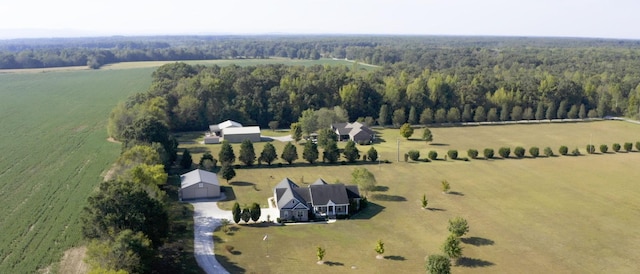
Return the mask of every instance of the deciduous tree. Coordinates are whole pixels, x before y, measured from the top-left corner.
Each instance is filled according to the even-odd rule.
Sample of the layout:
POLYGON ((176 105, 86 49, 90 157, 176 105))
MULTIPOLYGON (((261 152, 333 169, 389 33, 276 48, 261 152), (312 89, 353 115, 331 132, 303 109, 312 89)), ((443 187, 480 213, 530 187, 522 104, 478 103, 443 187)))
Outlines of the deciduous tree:
POLYGON ((373 162, 377 161, 378 159, 378 154, 376 149, 372 146, 367 152, 367 156, 370 161, 373 162))
POLYGON ((259 204, 254 202, 251 206, 250 209, 250 215, 251 219, 253 222, 257 222, 259 219, 261 215, 261 209, 259 204))
POLYGON ((422 138, 422 139, 428 143, 433 141, 433 136, 431 130, 427 127, 425 127, 423 131, 422 138))
POLYGON ((410 124, 406 123, 400 127, 400 135, 405 138, 407 139, 412 135, 414 131, 410 124))
POLYGON ((365 168, 355 168, 352 173, 352 177, 351 184, 358 185, 359 189, 363 191, 366 197, 369 191, 374 190, 376 185, 376 180, 374 175, 369 171, 365 168))

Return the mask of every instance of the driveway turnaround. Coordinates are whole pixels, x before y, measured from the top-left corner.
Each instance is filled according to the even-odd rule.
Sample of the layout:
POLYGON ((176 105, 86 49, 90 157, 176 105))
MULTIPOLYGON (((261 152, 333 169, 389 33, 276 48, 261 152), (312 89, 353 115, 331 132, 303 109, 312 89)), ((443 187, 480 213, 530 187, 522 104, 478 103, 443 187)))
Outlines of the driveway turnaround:
MULTIPOLYGON (((213 232, 221 223, 222 219, 227 219, 233 222, 233 216, 231 211, 222 210, 217 205, 217 200, 225 200, 224 193, 221 198, 214 200, 197 200, 189 202, 194 206, 194 255, 199 266, 208 274, 225 274, 229 273, 223 267, 216 259, 214 252, 213 232)), ((258 222, 272 222, 279 216, 279 212, 277 208, 261 208, 261 216, 258 222)))

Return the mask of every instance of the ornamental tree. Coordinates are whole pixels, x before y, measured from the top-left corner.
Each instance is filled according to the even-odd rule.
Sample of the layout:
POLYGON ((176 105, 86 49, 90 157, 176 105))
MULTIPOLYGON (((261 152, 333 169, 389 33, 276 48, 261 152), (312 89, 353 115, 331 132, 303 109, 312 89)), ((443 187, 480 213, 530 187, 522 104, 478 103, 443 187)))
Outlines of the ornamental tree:
POLYGON ((344 149, 343 154, 347 161, 351 163, 355 162, 360 156, 358 149, 357 149, 355 144, 356 143, 351 140, 349 140, 346 145, 344 149))
POLYGON ((408 139, 414 132, 414 130, 409 123, 404 123, 400 128, 400 135, 405 138, 408 139))
POLYGON ((372 146, 367 152, 367 156, 370 161, 373 162, 377 161, 378 159, 378 154, 376 149, 372 146))
POLYGON ((451 272, 450 267, 451 269, 451 260, 447 257, 443 255, 438 254, 434 254, 429 256, 426 263, 426 268, 429 274, 450 274, 451 272))
POLYGON ((260 155, 260 159, 263 161, 267 162, 268 165, 272 165, 270 164, 278 157, 276 151, 276 149, 271 142, 267 142, 269 143, 266 143, 260 155))
POLYGON ((287 162, 288 164, 292 164, 292 162, 298 159, 297 149, 295 145, 294 145, 290 142, 288 142, 285 146, 282 153, 281 158, 287 162))
POLYGON ((463 249, 460 244, 460 239, 454 235, 452 234, 448 236, 442 247, 442 250, 446 256, 447 256, 455 261, 462 256, 462 249, 463 249))
POLYGON ((239 160, 243 163, 248 166, 252 166, 256 159, 256 156, 253 144, 250 139, 245 139, 241 144, 240 151, 239 160))
POLYGON ((448 229, 452 234, 458 237, 460 237, 467 233, 469 231, 469 227, 467 222, 464 218, 460 217, 456 217, 454 218, 449 220, 449 224, 448 229))

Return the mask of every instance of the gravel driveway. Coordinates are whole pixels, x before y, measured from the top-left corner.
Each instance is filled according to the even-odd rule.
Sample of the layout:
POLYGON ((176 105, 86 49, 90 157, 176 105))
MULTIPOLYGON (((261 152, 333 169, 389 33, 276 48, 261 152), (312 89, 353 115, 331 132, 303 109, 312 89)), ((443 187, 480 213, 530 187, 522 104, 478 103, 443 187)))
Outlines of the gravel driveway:
POLYGON ((212 235, 215 228, 219 226, 221 222, 221 219, 226 219, 233 220, 231 211, 226 211, 219 209, 216 202, 208 200, 206 201, 192 201, 191 203, 194 207, 194 253, 197 263, 205 272, 211 274, 228 273, 216 259, 213 248, 214 248, 213 243, 214 244, 212 235))
MULTIPOLYGON (((217 274, 228 273, 216 259, 214 252, 214 244, 212 235, 214 230, 221 224, 221 219, 227 219, 233 222, 233 217, 231 211, 222 210, 217 205, 217 200, 224 200, 224 196, 216 200, 198 200, 189 202, 194 206, 194 253, 197 263, 206 273, 213 274, 217 274)), ((259 221, 267 221, 267 217, 269 216, 270 221, 274 221, 279 215, 277 208, 262 208, 259 221)))

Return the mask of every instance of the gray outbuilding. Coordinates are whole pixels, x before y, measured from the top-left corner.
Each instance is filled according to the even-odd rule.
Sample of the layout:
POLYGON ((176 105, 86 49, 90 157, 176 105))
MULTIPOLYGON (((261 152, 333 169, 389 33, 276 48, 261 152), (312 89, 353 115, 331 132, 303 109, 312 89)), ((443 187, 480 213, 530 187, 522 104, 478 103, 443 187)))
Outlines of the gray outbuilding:
POLYGON ((183 200, 196 199, 215 198, 220 197, 220 185, 216 174, 205 170, 197 169, 181 175, 181 180, 180 199, 183 200))
POLYGON ((232 143, 240 143, 247 139, 248 139, 255 143, 261 141, 260 132, 260 126, 249 126, 247 127, 230 127, 222 129, 222 136, 223 140, 232 143))

